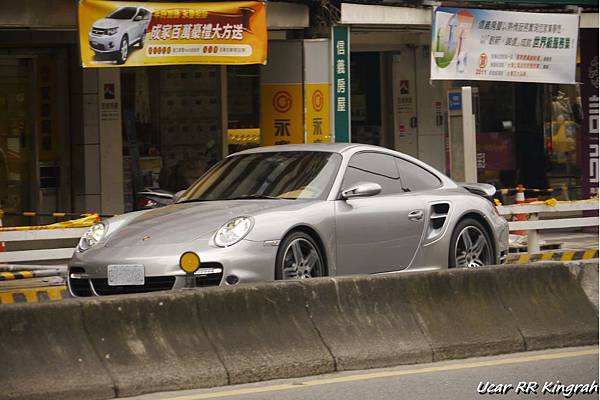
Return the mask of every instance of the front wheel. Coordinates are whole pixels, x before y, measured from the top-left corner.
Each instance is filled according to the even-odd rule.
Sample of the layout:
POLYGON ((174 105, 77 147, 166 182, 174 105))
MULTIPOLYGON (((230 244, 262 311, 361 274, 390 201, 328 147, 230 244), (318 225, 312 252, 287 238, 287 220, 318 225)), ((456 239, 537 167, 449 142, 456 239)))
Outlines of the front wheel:
POLYGON ((452 235, 450 243, 449 267, 464 267, 469 268, 480 267, 486 265, 490 265, 494 263, 494 256, 492 243, 485 229, 481 223, 474 219, 468 218, 459 222, 452 235))
POLYGON ((324 276, 325 267, 322 255, 318 245, 311 236, 303 232, 298 231, 292 233, 285 237, 280 244, 276 259, 275 272, 275 280, 303 279, 324 276))
POLYGON ((124 64, 126 61, 128 57, 129 44, 128 41, 127 36, 124 36, 121 41, 119 50, 117 56, 117 63, 120 64, 124 64))

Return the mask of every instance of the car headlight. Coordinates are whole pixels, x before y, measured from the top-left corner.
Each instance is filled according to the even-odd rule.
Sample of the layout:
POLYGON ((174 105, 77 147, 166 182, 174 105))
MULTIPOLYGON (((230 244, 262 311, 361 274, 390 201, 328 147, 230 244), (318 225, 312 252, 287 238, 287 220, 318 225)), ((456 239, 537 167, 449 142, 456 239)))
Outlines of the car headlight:
POLYGON ((251 217, 236 217, 224 224, 214 235, 214 243, 220 247, 228 247, 240 241, 249 233, 253 226, 254 222, 251 217))
POLYGON ((77 247, 77 251, 81 252, 85 251, 93 246, 99 242, 105 235, 107 231, 107 226, 103 223, 99 223, 92 226, 81 238, 77 247))
POLYGON ((106 30, 106 34, 110 36, 115 35, 118 31, 118 27, 113 27, 115 28, 110 28, 106 30))

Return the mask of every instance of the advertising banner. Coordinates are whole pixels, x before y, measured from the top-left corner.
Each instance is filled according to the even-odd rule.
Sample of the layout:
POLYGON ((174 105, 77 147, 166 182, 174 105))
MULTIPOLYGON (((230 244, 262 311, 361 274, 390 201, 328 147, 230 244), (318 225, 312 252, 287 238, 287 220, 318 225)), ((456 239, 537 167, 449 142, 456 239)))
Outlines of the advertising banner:
POLYGON ((78 9, 79 35, 83 67, 142 66, 180 64, 256 64, 265 63, 267 44, 266 14, 264 1, 248 1, 192 3, 124 2, 120 1, 80 0, 78 9))
POLYGON ((332 26, 333 66, 333 73, 334 125, 335 142, 350 142, 350 62, 349 27, 345 26, 332 26))
POLYGON ((440 7, 435 10, 432 31, 431 79, 445 80, 484 80, 553 83, 575 83, 575 75, 579 19, 578 15, 565 14, 534 13, 440 7))
POLYGON ((304 142, 303 115, 303 107, 302 84, 261 85, 261 125, 262 145, 300 144, 304 142))
POLYGON ((306 105, 306 110, 305 123, 307 134, 307 143, 330 143, 331 139, 329 115, 329 84, 325 83, 321 84, 315 83, 305 85, 306 105))
POLYGON ((582 131, 581 140, 579 140, 579 155, 581 174, 582 198, 589 198, 597 195, 600 178, 599 167, 600 148, 599 143, 600 122, 599 73, 599 50, 598 29, 582 29, 581 40, 581 96, 583 112, 582 131))

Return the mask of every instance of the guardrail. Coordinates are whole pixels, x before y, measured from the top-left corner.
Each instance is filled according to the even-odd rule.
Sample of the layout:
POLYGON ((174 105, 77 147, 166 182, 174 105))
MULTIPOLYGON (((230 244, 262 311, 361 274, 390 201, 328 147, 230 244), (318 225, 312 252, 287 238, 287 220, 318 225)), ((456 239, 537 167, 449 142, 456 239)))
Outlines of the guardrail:
MULTIPOLYGON (((0 243, 9 242, 44 241, 50 240, 69 239, 78 239, 85 233, 88 228, 99 220, 98 214, 91 214, 79 219, 61 222, 55 224, 42 226, 8 227, 0 227, 0 243)), ((50 248, 30 250, 6 251, 0 252, 0 263, 8 263, 27 262, 47 260, 61 260, 70 259, 74 251, 74 247, 68 247, 66 248, 50 248)))
MULTIPOLYGON (((78 239, 85 233, 88 228, 67 228, 65 229, 39 230, 31 231, 16 231, 0 232, 0 242, 14 242, 19 241, 42 240, 71 239, 78 239)), ((32 250, 10 251, 0 253, 0 263, 9 263, 46 260, 55 260, 70 259, 74 251, 73 247, 67 248, 42 249, 32 250)))
POLYGON ((594 199, 574 201, 557 201, 552 199, 544 202, 537 202, 504 206, 498 206, 497 208, 500 215, 510 218, 520 214, 527 214, 528 218, 524 221, 513 221, 509 222, 509 231, 523 230, 527 231, 528 241, 528 253, 531 254, 540 252, 539 236, 538 231, 552 229, 586 227, 599 226, 599 216, 589 217, 584 216, 582 217, 560 218, 559 213, 572 212, 595 211, 599 211, 599 203, 598 199, 594 199), (556 215, 556 218, 539 220, 540 213, 548 214, 553 217, 556 215))

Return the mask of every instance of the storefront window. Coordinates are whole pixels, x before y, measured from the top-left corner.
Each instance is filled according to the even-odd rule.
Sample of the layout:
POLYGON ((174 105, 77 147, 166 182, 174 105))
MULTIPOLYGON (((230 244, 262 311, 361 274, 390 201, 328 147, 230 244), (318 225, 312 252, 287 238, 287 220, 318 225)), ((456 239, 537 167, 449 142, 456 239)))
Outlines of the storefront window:
POLYGON ((527 197, 556 197, 562 199, 575 199, 581 197, 580 172, 578 165, 577 143, 580 133, 581 110, 579 89, 577 85, 562 85, 527 83, 493 82, 477 82, 472 84, 476 87, 477 155, 478 181, 490 183, 499 188, 513 188, 520 183, 527 189, 540 189, 526 191, 527 197))
POLYGON ((379 59, 380 56, 378 52, 353 52, 351 55, 351 70, 350 74, 351 78, 351 140, 355 143, 359 143, 380 145, 381 123, 380 77, 379 72, 380 68, 379 59))
POLYGON ((577 142, 580 136, 581 114, 581 99, 578 85, 546 85, 546 115, 544 127, 545 149, 549 161, 547 174, 550 187, 562 189, 569 198, 581 198, 580 175, 577 150, 577 142))
POLYGON ((230 154, 239 151, 260 145, 259 96, 260 85, 258 65, 244 65, 240 66, 227 66, 228 110, 228 150, 230 154))
POLYGON ((506 82, 478 82, 476 94, 476 130, 478 181, 491 183, 503 188, 515 186, 517 176, 515 136, 515 120, 514 85, 506 82))
MULTIPOLYGON (((0 208, 9 212, 27 210, 33 205, 31 200, 32 196, 34 164, 33 138, 31 121, 35 120, 33 116, 33 102, 32 93, 33 71, 31 59, 0 58, 0 208)), ((11 217, 6 217, 4 225, 17 225, 26 221, 11 217)))
POLYGON ((124 154, 124 176, 125 210, 133 209, 134 193, 145 187, 157 187, 173 192, 185 189, 209 168, 221 158, 222 148, 218 66, 194 65, 196 66, 168 66, 157 68, 145 67, 124 69, 122 73, 124 154))

